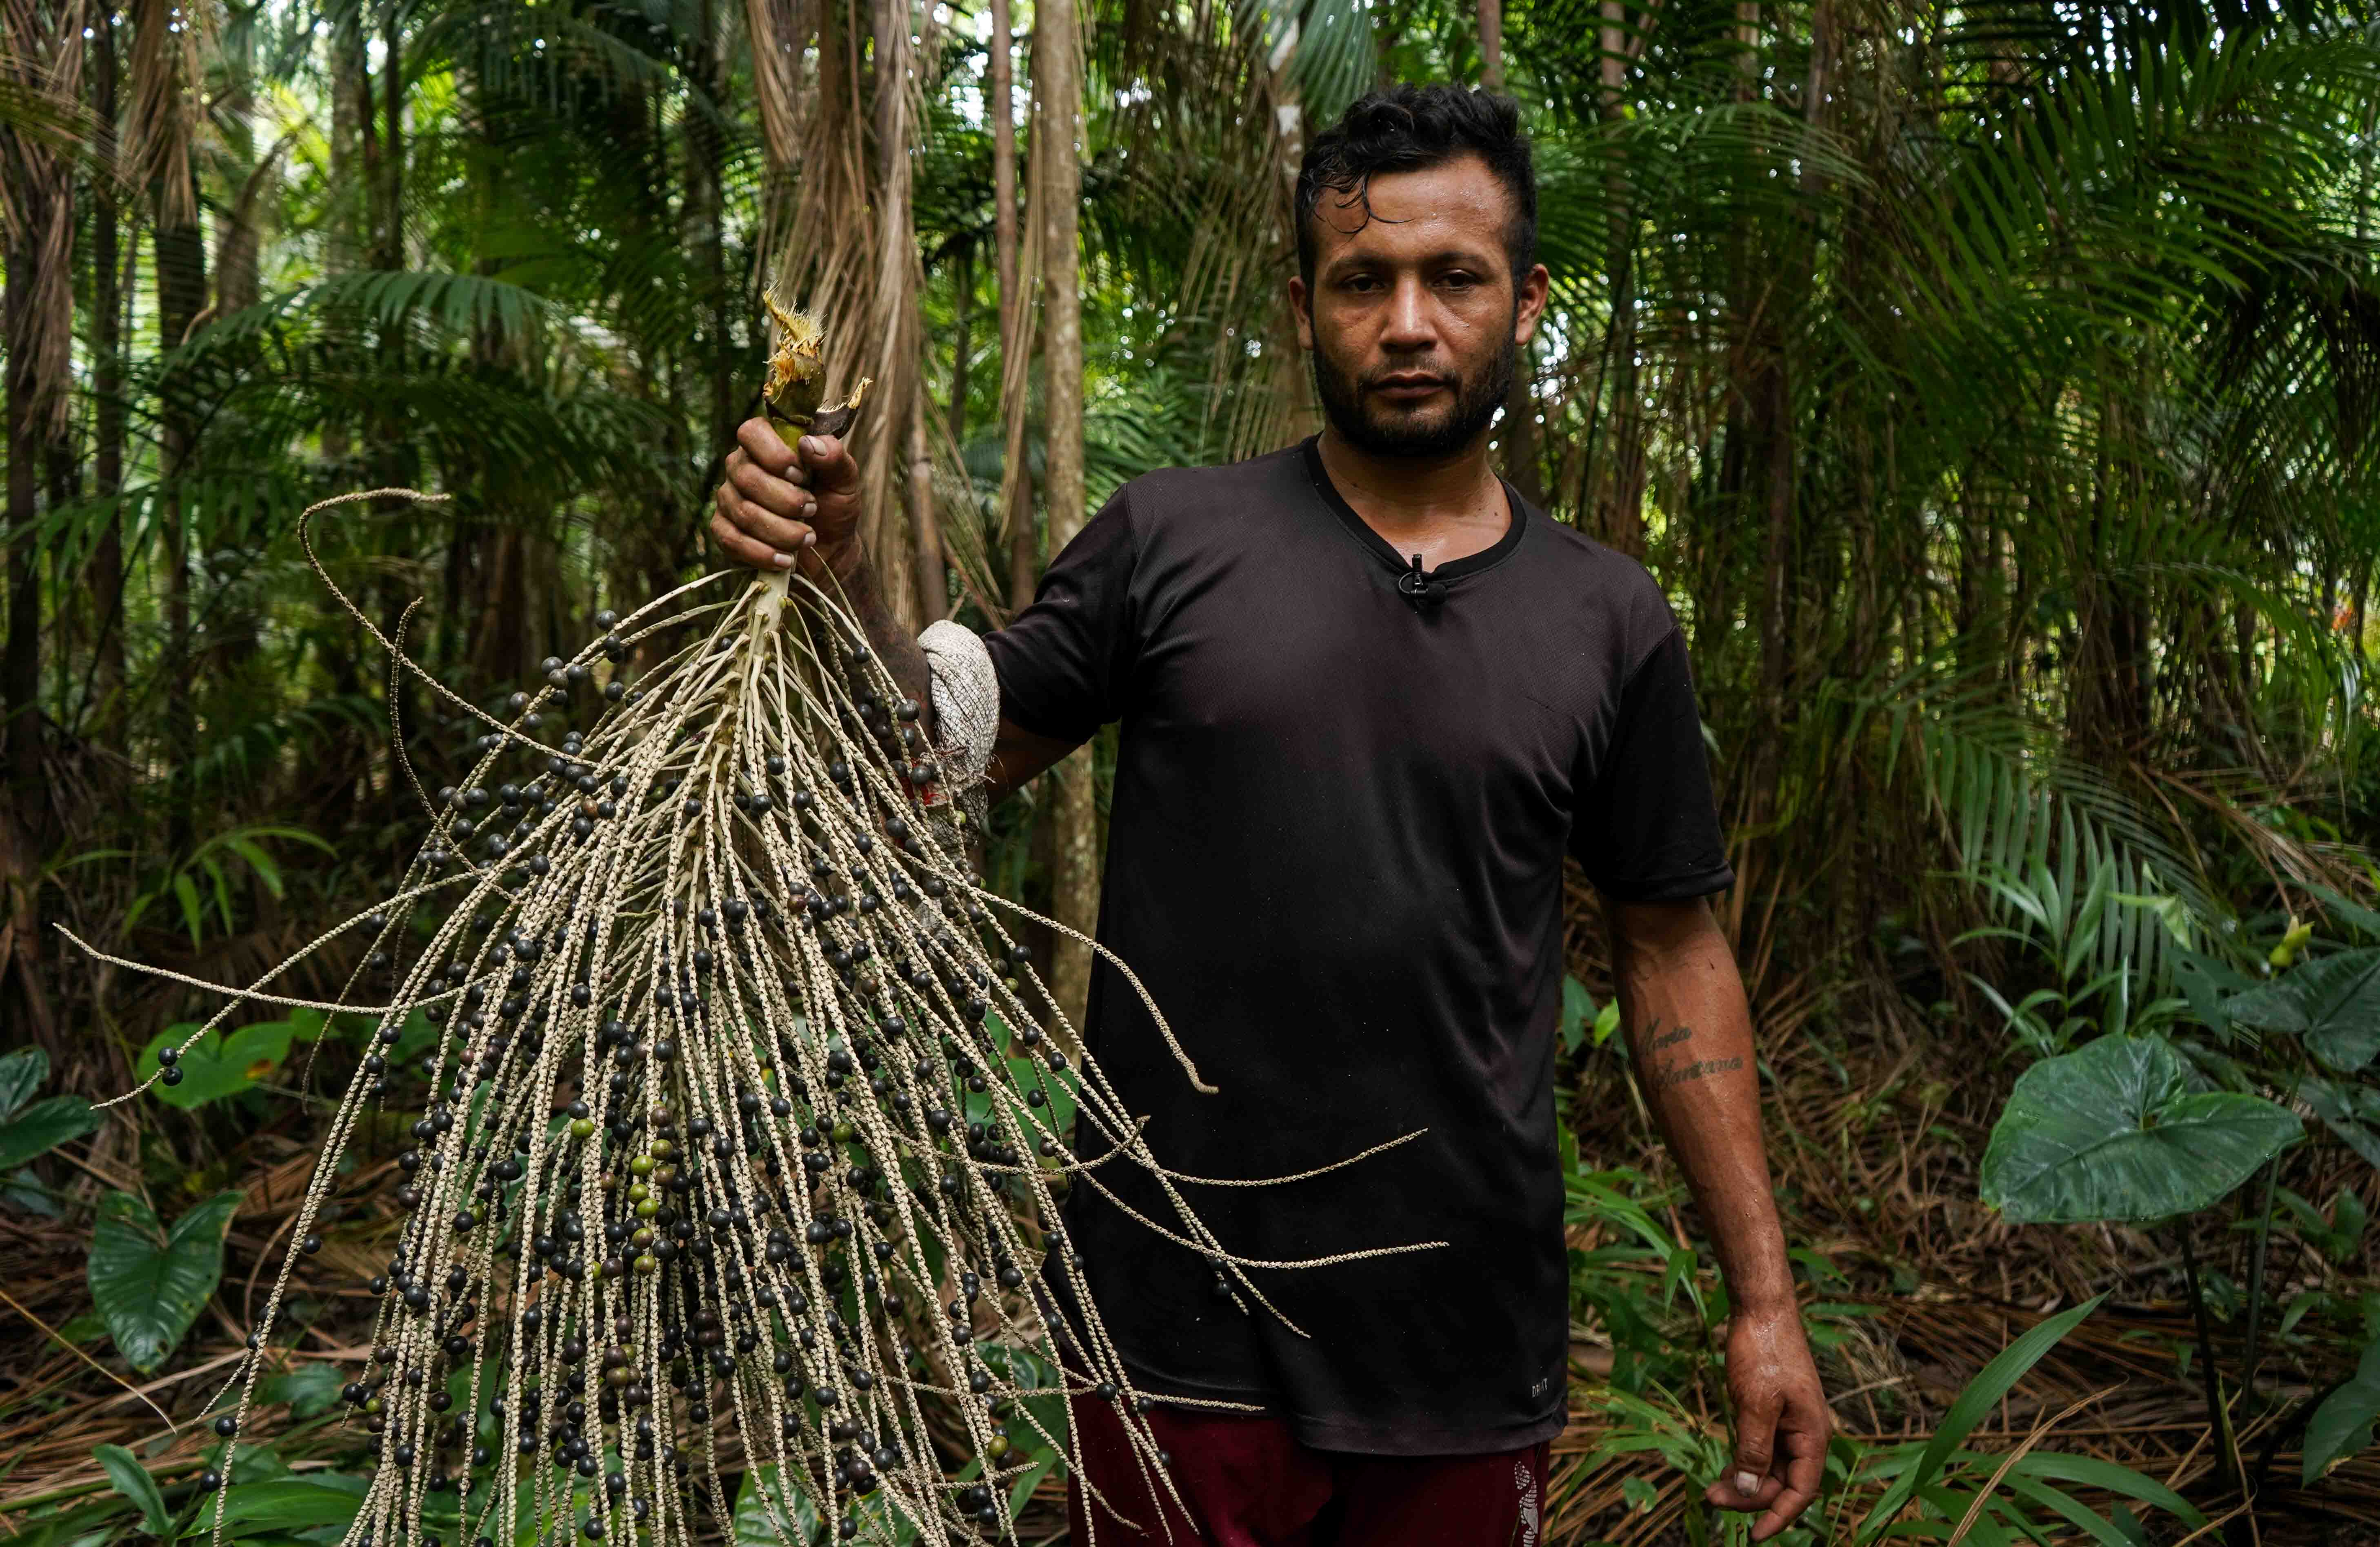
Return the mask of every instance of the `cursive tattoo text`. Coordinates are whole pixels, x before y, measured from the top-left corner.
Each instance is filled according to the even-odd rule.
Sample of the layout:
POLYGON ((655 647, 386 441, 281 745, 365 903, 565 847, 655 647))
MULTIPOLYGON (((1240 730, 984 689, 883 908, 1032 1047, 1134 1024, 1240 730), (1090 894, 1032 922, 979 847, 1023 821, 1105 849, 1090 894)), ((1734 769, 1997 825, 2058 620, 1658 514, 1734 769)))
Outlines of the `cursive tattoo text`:
MULTIPOLYGON (((1653 1070, 1649 1082, 1651 1089, 1659 1090, 1701 1080, 1712 1074, 1732 1071, 1743 1067, 1741 1056, 1660 1064, 1653 1070)), ((1648 1051, 1677 1047, 1692 1041, 1696 1032, 1690 1025, 1681 1024, 1664 1030, 1658 1016, 1647 1026, 1644 1043, 1648 1051)))
POLYGON ((1664 1089, 1693 1081, 1698 1081, 1711 1074, 1736 1070, 1742 1067, 1742 1058, 1737 1056, 1719 1059, 1696 1060, 1682 1066, 1666 1066, 1658 1071, 1652 1083, 1656 1089, 1664 1089))

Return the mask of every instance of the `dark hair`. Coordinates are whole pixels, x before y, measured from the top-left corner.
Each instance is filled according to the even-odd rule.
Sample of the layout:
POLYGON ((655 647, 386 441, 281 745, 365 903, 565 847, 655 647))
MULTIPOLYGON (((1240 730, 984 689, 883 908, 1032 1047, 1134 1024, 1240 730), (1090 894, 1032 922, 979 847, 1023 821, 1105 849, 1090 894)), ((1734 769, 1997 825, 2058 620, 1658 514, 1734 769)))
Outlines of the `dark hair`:
POLYGON ((1426 169, 1464 155, 1477 155, 1510 195, 1513 213, 1506 232, 1507 253, 1515 281, 1536 262, 1536 194, 1530 144, 1521 128, 1518 104, 1510 98, 1446 84, 1421 87, 1401 84, 1358 98, 1333 127, 1316 137, 1303 156, 1296 187, 1295 208, 1300 274, 1310 286, 1318 251, 1313 227, 1326 192, 1360 205, 1369 221, 1368 181, 1376 174, 1426 169))

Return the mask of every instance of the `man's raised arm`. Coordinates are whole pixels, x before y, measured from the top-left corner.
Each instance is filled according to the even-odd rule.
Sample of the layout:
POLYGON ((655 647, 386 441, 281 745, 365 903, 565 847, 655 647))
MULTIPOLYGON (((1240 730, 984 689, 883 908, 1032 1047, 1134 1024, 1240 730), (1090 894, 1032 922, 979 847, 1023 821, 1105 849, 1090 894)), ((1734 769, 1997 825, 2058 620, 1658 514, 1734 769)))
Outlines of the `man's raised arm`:
MULTIPOLYGON (((729 558, 764 571, 795 568, 830 591, 839 588, 844 603, 903 692, 918 704, 918 724, 929 743, 935 741, 929 666, 925 651, 892 614, 860 536, 860 484, 856 463, 840 437, 808 435, 789 448, 767 420, 756 417, 738 426, 738 448, 727 459, 725 479, 717 491, 710 531, 729 558)), ((1065 756, 1074 745, 1024 730, 1002 717, 988 774, 990 799, 996 803, 1065 756)))

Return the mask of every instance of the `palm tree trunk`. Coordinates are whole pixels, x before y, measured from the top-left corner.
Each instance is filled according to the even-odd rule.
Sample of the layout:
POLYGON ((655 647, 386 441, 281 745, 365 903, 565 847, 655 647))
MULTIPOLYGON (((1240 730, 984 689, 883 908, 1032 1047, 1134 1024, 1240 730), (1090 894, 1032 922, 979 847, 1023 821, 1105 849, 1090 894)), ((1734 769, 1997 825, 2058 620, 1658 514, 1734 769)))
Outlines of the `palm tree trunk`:
MULTIPOLYGON (((341 190, 325 221, 325 269, 334 275, 354 272, 372 247, 370 232, 374 198, 358 179, 359 168, 371 164, 366 147, 375 140, 370 127, 369 69, 359 6, 343 6, 334 9, 330 36, 329 63, 332 123, 328 149, 333 189, 341 190)), ((321 434, 322 457, 334 467, 346 461, 352 448, 352 425, 343 417, 325 420, 321 434)), ((454 622, 444 618, 440 627, 451 631, 454 622)))
MULTIPOLYGON (((710 459, 701 486, 710 488, 733 446, 738 407, 730 290, 725 262, 724 195, 725 143, 717 120, 706 113, 686 115, 686 200, 699 281, 707 294, 710 459)), ((698 35, 691 51, 692 84, 724 118, 726 77, 720 55, 719 24, 711 0, 703 0, 698 10, 698 35)))
MULTIPOLYGON (((382 119, 377 168, 382 209, 373 266, 387 273, 408 267, 405 211, 407 167, 405 117, 407 91, 402 6, 391 0, 382 13, 383 66, 381 89, 382 119)), ((374 469, 373 482, 383 486, 408 487, 416 466, 414 446, 393 414, 376 426, 367 420, 367 463, 374 469)), ((407 501, 380 502, 380 509, 397 552, 425 549, 419 508, 407 501)), ((377 579, 372 584, 384 634, 393 630, 403 605, 393 588, 377 579)), ((383 326, 378 343, 383 357, 393 360, 403 345, 399 329, 383 326)))
MULTIPOLYGON (((1606 177, 1606 237, 1609 305, 1594 402, 1600 434, 1589 434, 1580 481, 1579 520, 1590 522, 1603 542, 1633 556, 1643 555, 1645 534, 1642 518, 1645 459, 1644 418, 1639 401, 1636 311, 1635 216, 1631 203, 1632 184, 1625 168, 1615 162, 1606 177)), ((1601 8, 1598 116, 1608 129, 1624 116, 1625 42, 1620 0, 1605 0, 1601 8)))
MULTIPOLYGON (((1759 374, 1754 395, 1756 442, 1767 453, 1765 578, 1762 695, 1767 725, 1780 728, 1792 723, 1797 658, 1797 567, 1801 559, 1799 484, 1803 462, 1789 359, 1792 350, 1777 318, 1796 312, 1810 301, 1819 238, 1815 203, 1823 176, 1815 162, 1805 163, 1798 186, 1807 203, 1791 234, 1791 250, 1762 311, 1764 339, 1755 345, 1759 374)), ((1819 0, 1811 16, 1812 37, 1803 103, 1805 118, 1815 128, 1825 128, 1835 30, 1830 0, 1819 0)), ((1755 781, 1755 797, 1767 810, 1778 770, 1766 751, 1755 781)), ((1770 753, 1782 740, 1774 737, 1767 745, 1770 753)))
MULTIPOLYGON (((1532 504, 1544 504, 1543 481, 1538 470, 1533 384, 1534 368, 1529 349, 1520 349, 1515 373, 1507 395, 1499 439, 1504 475, 1532 504)), ((1477 0, 1476 10, 1481 54, 1481 84, 1486 91, 1501 94, 1505 86, 1502 43, 1501 0, 1477 0)))
POLYGON ((253 66, 253 24, 232 26, 225 34, 219 60, 227 79, 220 103, 213 115, 220 128, 233 181, 234 197, 218 217, 214 265, 217 316, 254 306, 260 295, 261 238, 257 222, 258 197, 251 182, 262 175, 255 161, 253 66))
POLYGON ((946 567, 939 531, 928 429, 929 403, 920 372, 917 405, 909 417, 907 455, 909 467, 908 501, 911 515, 919 627, 945 618, 949 611, 946 567))
MULTIPOLYGON (((1074 0, 1043 0, 1036 11, 1037 142, 1040 191, 1037 203, 1043 225, 1047 504, 1051 553, 1061 552, 1080 530, 1087 517, 1083 433, 1083 357, 1078 265, 1079 147, 1082 91, 1077 65, 1078 26, 1074 0)), ((1097 817, 1092 749, 1087 745, 1058 767, 1053 917, 1086 935, 1096 928, 1099 886, 1097 817)), ((1051 987, 1060 1007, 1079 1027, 1087 998, 1092 957, 1087 945, 1062 937, 1054 952, 1051 987)))
POLYGON ((379 164, 382 182, 382 214, 377 266, 390 272, 406 267, 404 216, 404 118, 405 85, 400 12, 394 3, 386 10, 383 25, 384 63, 383 88, 385 112, 384 140, 379 164))
POLYGON ((855 449, 868 497, 862 528, 872 565, 893 615, 914 631, 927 620, 914 615, 921 590, 917 577, 918 534, 931 524, 931 511, 920 513, 914 503, 917 485, 910 470, 911 424, 925 408, 921 304, 922 274, 917 250, 910 148, 917 140, 909 77, 913 52, 909 0, 872 0, 874 155, 871 193, 877 226, 878 274, 868 287, 877 359, 874 373, 880 419, 871 419, 859 432, 865 445, 855 449))
POLYGON ((1010 566, 1010 609, 1018 612, 1031 603, 1038 568, 1034 518, 1034 483, 1024 461, 1025 302, 1021 270, 1017 150, 1014 102, 1014 37, 1010 0, 992 0, 990 10, 990 79, 993 153, 995 257, 1002 371, 1002 413, 1006 434, 1002 481, 1011 493, 1002 516, 1008 536, 1010 566))
MULTIPOLYGON (((1319 428, 1319 405, 1313 391, 1311 372, 1299 345, 1295 316, 1283 297, 1271 307, 1265 320, 1262 347, 1265 361, 1263 392, 1269 409, 1245 438, 1235 437, 1233 444, 1251 451, 1273 449, 1297 442, 1319 428)), ((1294 14, 1289 15, 1267 55, 1267 88, 1272 107, 1274 162, 1281 227, 1277 233, 1277 262, 1285 267, 1294 257, 1295 189, 1305 146, 1305 105, 1296 66, 1304 37, 1294 14)))
MULTIPOLYGON (((923 311, 925 277, 917 249, 911 150, 922 136, 914 81, 919 38, 913 37, 910 0, 879 0, 877 13, 877 185, 885 226, 881 246, 887 281, 897 281, 884 303, 892 312, 886 334, 899 352, 886 360, 888 378, 907 386, 892 405, 901 414, 897 435, 889 433, 880 442, 888 457, 897 452, 905 469, 903 493, 909 518, 905 542, 885 544, 903 549, 917 628, 942 618, 949 610, 944 556, 940 535, 929 431, 933 406, 923 359, 926 352, 923 311)), ((902 564, 886 565, 880 552, 880 573, 890 589, 900 587, 902 564)))
POLYGON ((38 799, 40 759, 40 478, 43 458, 49 384, 42 381, 39 332, 42 325, 43 262, 37 244, 48 221, 46 192, 20 170, 22 157, 8 156, 7 173, 18 181, 18 201, 26 217, 7 250, 4 323, 6 359, 6 557, 7 631, 0 654, 0 702, 5 702, 5 732, 11 800, 38 799))
POLYGON ((1040 569, 1039 556, 1035 538, 1033 513, 1038 495, 1038 482, 1028 467, 1021 469, 1015 479, 1015 490, 1011 501, 1012 530, 1009 549, 1009 604, 1012 615, 1030 605, 1036 594, 1040 569))
MULTIPOLYGON (((180 484, 196 452, 197 412, 185 385, 169 372, 160 382, 161 468, 164 596, 169 680, 187 680, 192 666, 188 514, 180 484)), ((188 186, 187 198, 163 184, 155 190, 156 224, 152 250, 162 346, 170 350, 185 341, 205 308, 208 287, 206 250, 198 214, 194 175, 186 161, 166 174, 166 180, 188 186)), ((169 809, 168 847, 176 854, 188 848, 194 829, 193 790, 184 775, 196 757, 198 730, 193 699, 186 692, 165 694, 165 742, 176 788, 169 809)))
MULTIPOLYGON (((70 407, 76 221, 74 168, 59 149, 0 126, 0 177, 7 186, 10 204, 5 295, 0 297, 0 351, 5 351, 6 483, 6 637, 0 652, 0 975, 14 978, 22 1009, 0 1010, 0 1019, 19 1016, 44 1046, 52 1044, 55 1029, 40 966, 45 944, 40 911, 40 859, 52 836, 41 689, 43 548, 38 480, 47 470, 53 504, 70 481, 75 453, 70 407)), ((79 104, 83 48, 81 6, 9 0, 0 33, 6 38, 6 83, 12 91, 68 114, 79 104)))
MULTIPOLYGON (((122 329, 124 298, 121 212, 111 177, 93 178, 91 351, 94 396, 94 492, 110 501, 121 493, 127 429, 122 329)), ((112 507, 104 517, 87 571, 96 632, 89 703, 100 706, 103 739, 110 740, 127 680, 122 615, 125 569, 121 515, 112 507)), ((102 128, 104 164, 112 168, 116 163, 117 77, 113 6, 95 18, 88 63, 93 79, 92 108, 102 128)))
MULTIPOLYGON (((30 230, 20 229, 7 249, 6 297, 0 297, 0 324, 6 348, 6 516, 10 537, 6 548, 7 632, 0 666, 0 699, 5 699, 6 806, 0 810, 0 902, 1 971, 12 966, 26 1006, 46 1008, 34 956, 42 941, 37 904, 43 761, 39 696, 40 594, 37 530, 43 386, 33 336, 40 324, 41 262, 30 230)), ((18 195, 30 226, 44 214, 29 188, 18 195)), ((4 169, 13 178, 20 176, 20 157, 11 154, 4 169)))
POLYGON ((1781 341, 1771 339, 1755 392, 1755 441, 1766 448, 1766 539, 1764 547, 1763 694, 1767 725, 1787 725, 1793 641, 1789 633, 1792 589, 1794 493, 1797 463, 1792 403, 1781 341))
POLYGON ((951 392, 947 410, 948 433, 954 452, 964 452, 970 369, 971 330, 975 302, 974 245, 971 240, 958 245, 953 261, 953 365, 951 392))

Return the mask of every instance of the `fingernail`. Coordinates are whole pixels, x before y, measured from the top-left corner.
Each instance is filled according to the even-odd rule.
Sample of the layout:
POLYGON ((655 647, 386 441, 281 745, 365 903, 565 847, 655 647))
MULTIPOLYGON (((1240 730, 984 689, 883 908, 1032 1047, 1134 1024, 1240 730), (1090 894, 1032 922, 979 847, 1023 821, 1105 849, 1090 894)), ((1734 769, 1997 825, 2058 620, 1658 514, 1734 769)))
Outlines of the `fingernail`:
POLYGON ((1734 1479, 1734 1486, 1741 1496, 1751 1497, 1758 1492, 1758 1480, 1749 1472, 1738 1472, 1734 1479))
POLYGON ((774 554, 772 561, 776 567, 783 568, 790 568, 795 561, 794 554, 781 552, 774 554))
POLYGON ((806 532, 802 540, 802 543, 805 548, 815 546, 817 540, 815 532, 806 532))
POLYGON ((816 436, 805 436, 801 443, 801 448, 806 452, 812 454, 822 454, 826 448, 822 439, 816 436))

